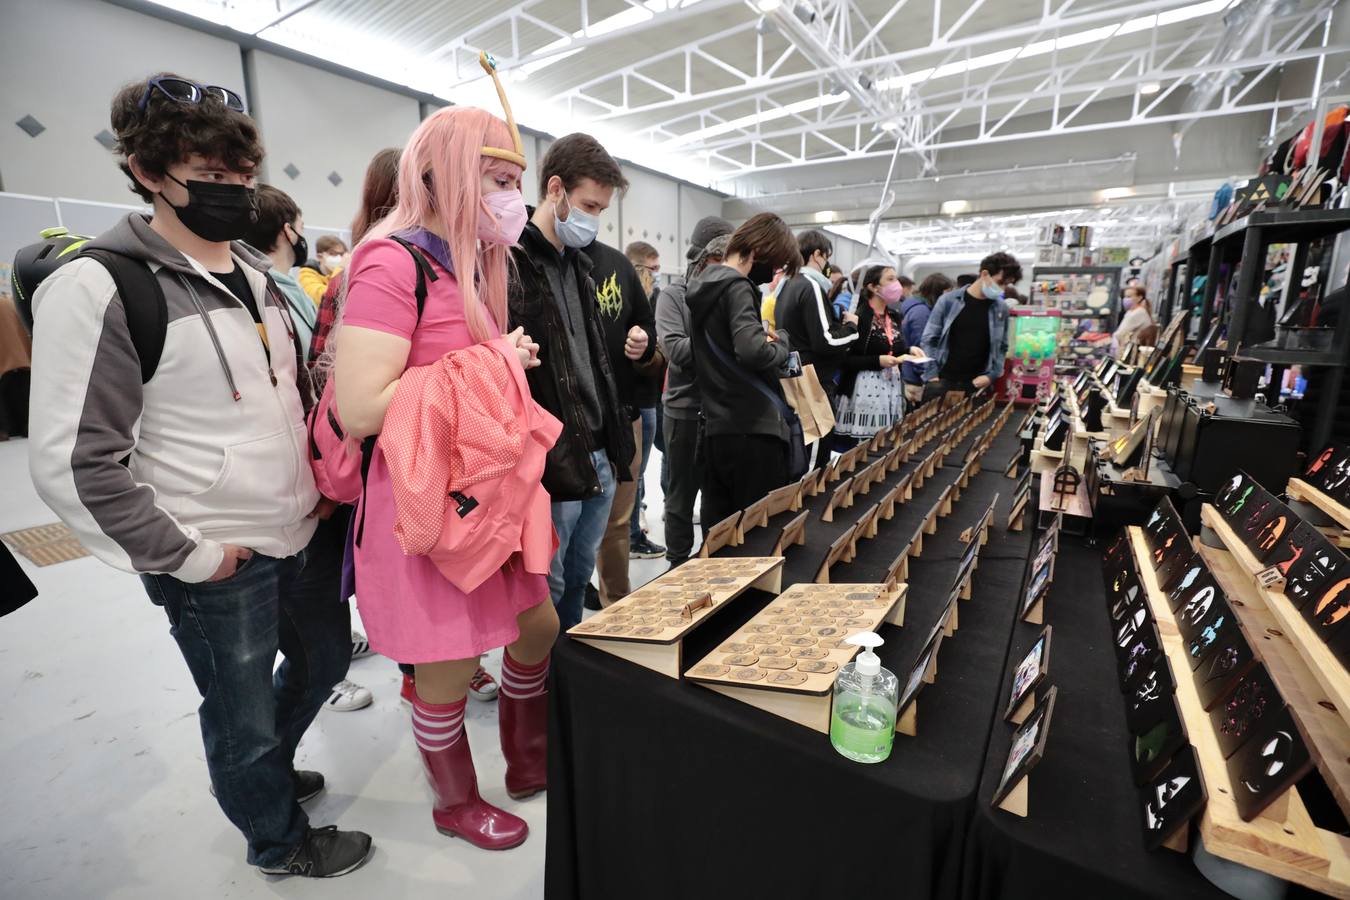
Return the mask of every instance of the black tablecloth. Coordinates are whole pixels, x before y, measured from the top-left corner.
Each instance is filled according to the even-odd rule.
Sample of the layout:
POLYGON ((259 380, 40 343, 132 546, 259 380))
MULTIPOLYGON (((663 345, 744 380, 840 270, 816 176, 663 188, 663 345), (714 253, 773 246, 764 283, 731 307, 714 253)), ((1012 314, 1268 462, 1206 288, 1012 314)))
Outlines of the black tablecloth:
MULTIPOLYGON (((1119 691, 1101 568, 1101 550, 1068 535, 1062 537, 1044 617, 1053 628, 1048 683, 1056 685, 1058 694, 1044 757, 1030 775, 1027 818, 1021 818, 988 805, 1000 779, 1015 727, 1000 720, 993 725, 967 849, 968 856, 963 889, 965 900, 1044 900, 1048 897, 1130 898, 1215 898, 1228 896, 1205 881, 1187 856, 1167 849, 1145 851, 1136 791, 1131 776, 1123 697, 1119 691)), ((1011 688, 1011 666, 1029 650, 1043 626, 1016 623, 998 697, 1006 698, 1011 688)))
MULTIPOLYGON (((962 547, 956 537, 981 516, 997 492, 1000 506, 977 572, 973 599, 961 602, 959 631, 940 650, 937 680, 919 696, 918 738, 899 736, 890 759, 873 767, 849 761, 835 753, 826 736, 687 682, 676 682, 576 642, 560 640, 553 663, 546 890, 549 898, 829 897, 872 890, 886 896, 957 896, 970 819, 997 700, 992 688, 1001 678, 1029 534, 1003 531, 1012 483, 999 472, 1018 441, 1009 425, 986 455, 992 469, 976 476, 935 535, 926 536, 923 556, 911 563, 905 628, 883 627, 882 663, 903 677, 947 595, 962 547)), ((958 475, 962 452, 957 452, 871 541, 860 541, 857 559, 831 572, 832 582, 876 582, 942 492, 958 475)), ((783 585, 811 581, 830 543, 884 494, 879 485, 829 524, 818 519, 829 494, 812 498, 806 545, 788 550, 783 585)), ((770 595, 754 592, 698 630, 686 648, 686 665, 692 665, 768 602, 770 595)), ((727 552, 746 555, 768 552, 787 513, 727 552)), ((886 484, 893 484, 925 455, 921 452, 886 484)))

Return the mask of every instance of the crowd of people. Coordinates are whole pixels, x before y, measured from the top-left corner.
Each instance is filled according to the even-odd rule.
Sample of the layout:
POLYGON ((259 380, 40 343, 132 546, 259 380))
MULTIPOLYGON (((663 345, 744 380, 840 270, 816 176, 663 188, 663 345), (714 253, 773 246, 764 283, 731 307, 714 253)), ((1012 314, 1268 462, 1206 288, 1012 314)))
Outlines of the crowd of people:
POLYGON ((348 246, 324 236, 310 255, 301 208, 283 190, 256 181, 264 150, 258 129, 235 93, 165 73, 122 88, 111 104, 121 168, 152 214, 132 213, 44 279, 35 301, 30 468, 37 491, 94 555, 139 577, 160 608, 202 698, 199 719, 213 794, 247 844, 247 861, 267 873, 331 878, 359 867, 372 852, 369 834, 311 825, 302 805, 325 787, 322 774, 294 769, 296 745, 320 710, 369 704, 370 693, 345 679, 351 658, 373 650, 401 664, 413 738, 431 788, 433 826, 485 849, 510 849, 527 839, 526 822, 482 798, 464 724, 467 697, 496 698, 507 794, 518 802, 547 789, 547 681, 551 648, 560 632, 631 591, 629 559, 663 557, 676 566, 695 553, 695 521, 715 523, 802 474, 813 458, 875 434, 912 406, 948 392, 985 389, 1002 373, 1008 338, 1004 291, 1022 276, 1014 257, 994 252, 964 286, 934 274, 917 286, 884 262, 847 274, 834 265, 831 239, 816 229, 794 234, 778 215, 761 212, 737 227, 715 216, 693 226, 682 274, 661 283, 661 254, 643 241, 619 250, 598 241, 600 217, 628 185, 619 163, 589 134, 556 139, 537 166, 538 205, 528 209, 521 192, 527 159, 500 85, 504 117, 471 107, 449 107, 427 116, 403 148, 380 151, 370 163, 348 246), (836 430, 808 446, 780 382, 809 371, 835 410, 836 430), (653 447, 660 449, 665 547, 646 528, 644 476, 653 447), (110 257, 141 266, 154 289, 126 295, 110 257), (480 666, 482 654, 504 647, 500 687, 480 666), (356 597, 368 638, 351 630, 350 598, 356 597))

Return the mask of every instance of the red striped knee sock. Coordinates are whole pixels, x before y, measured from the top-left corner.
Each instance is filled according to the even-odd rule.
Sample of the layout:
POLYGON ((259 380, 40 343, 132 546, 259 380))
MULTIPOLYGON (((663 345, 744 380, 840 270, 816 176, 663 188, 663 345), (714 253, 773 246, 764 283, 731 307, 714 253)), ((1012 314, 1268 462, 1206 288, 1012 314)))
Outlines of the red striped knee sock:
POLYGON ((414 695, 412 706, 412 727, 417 744, 422 750, 429 751, 445 750, 455 745, 463 736, 466 698, 454 703, 444 704, 431 704, 414 695))
POLYGON ((527 666, 514 660, 508 651, 504 651, 503 658, 501 693, 512 699, 527 699, 543 695, 548 690, 546 685, 550 659, 548 655, 535 665, 527 666))

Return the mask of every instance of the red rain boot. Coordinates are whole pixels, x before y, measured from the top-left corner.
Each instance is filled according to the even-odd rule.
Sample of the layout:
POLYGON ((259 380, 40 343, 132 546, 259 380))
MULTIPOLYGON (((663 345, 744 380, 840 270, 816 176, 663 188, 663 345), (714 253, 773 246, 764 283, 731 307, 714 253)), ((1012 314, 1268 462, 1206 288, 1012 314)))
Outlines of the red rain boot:
POLYGON ((433 818, 437 830, 442 834, 461 837, 479 848, 490 850, 504 850, 520 845, 528 837, 528 825, 522 819, 487 803, 479 795, 475 770, 466 732, 449 749, 430 751, 419 748, 428 780, 436 796, 433 818))
POLYGON ((499 725, 502 749, 507 765, 505 781, 509 796, 515 800, 523 800, 547 789, 547 731, 548 697, 547 692, 527 699, 512 698, 504 689, 499 695, 498 705, 499 725))
POLYGON ((402 684, 400 692, 400 698, 402 702, 412 706, 416 695, 415 682, 415 677, 406 673, 402 675, 402 684))

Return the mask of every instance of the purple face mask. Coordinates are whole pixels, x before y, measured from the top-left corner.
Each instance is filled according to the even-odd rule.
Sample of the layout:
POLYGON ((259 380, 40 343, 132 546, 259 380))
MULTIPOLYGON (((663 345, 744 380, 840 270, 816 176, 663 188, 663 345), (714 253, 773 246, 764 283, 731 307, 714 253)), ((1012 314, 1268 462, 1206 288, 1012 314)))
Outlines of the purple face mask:
POLYGON ((1131 296, 1128 295, 1123 298, 1122 305, 1125 310, 1131 310, 1136 304, 1135 299, 1131 296))

